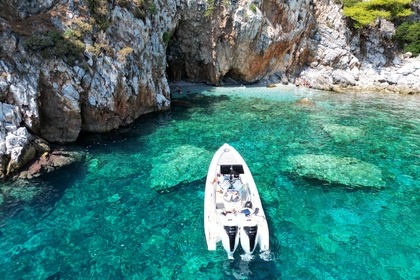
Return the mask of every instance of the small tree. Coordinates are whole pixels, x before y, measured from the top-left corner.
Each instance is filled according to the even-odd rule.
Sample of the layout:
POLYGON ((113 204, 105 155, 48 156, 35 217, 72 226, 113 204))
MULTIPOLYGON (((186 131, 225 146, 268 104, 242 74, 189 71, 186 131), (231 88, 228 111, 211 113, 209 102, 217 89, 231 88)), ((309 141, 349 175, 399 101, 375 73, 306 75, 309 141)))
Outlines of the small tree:
POLYGON ((414 54, 416 56, 420 54, 420 22, 410 23, 406 22, 397 27, 396 32, 394 37, 398 42, 405 52, 410 52, 414 54))
POLYGON ((398 18, 409 16, 413 13, 410 8, 410 4, 412 3, 412 0, 370 0, 366 1, 350 0, 345 0, 343 9, 344 15, 350 18, 354 21, 354 28, 361 28, 370 24, 378 18, 383 18, 389 20, 394 20, 398 18))

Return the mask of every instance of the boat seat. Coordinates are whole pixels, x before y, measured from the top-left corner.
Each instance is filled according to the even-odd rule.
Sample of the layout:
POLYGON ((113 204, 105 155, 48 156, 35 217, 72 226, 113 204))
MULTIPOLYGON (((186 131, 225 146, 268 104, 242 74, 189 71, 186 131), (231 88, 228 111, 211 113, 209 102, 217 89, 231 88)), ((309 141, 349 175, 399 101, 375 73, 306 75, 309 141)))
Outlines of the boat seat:
POLYGON ((247 208, 246 208, 242 210, 241 209, 241 213, 246 214, 244 215, 248 217, 250 214, 251 216, 251 210, 247 208))
POLYGON ((221 212, 223 212, 225 207, 224 208, 224 203, 216 203, 216 211, 221 212))
POLYGON ((241 190, 242 188, 242 183, 240 179, 235 179, 233 183, 233 187, 238 190, 241 190))

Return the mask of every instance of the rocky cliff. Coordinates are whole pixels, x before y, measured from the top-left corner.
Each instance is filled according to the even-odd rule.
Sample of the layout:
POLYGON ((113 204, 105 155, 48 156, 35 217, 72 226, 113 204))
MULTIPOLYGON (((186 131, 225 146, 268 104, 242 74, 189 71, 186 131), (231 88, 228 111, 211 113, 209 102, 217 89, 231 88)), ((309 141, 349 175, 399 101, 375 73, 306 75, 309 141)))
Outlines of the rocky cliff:
POLYGON ((7 0, 0 3, 0 126, 0 177, 11 175, 38 156, 49 151, 48 143, 67 143, 75 141, 81 131, 98 132, 108 131, 128 124, 145 113, 167 109, 170 105, 169 81, 186 80, 193 82, 205 82, 217 85, 232 81, 251 83, 262 81, 287 83, 304 81, 317 88, 336 89, 367 84, 366 73, 370 74, 370 81, 373 86, 395 87, 402 81, 415 81, 403 85, 404 89, 418 89, 419 70, 396 55, 390 40, 393 30, 389 23, 382 21, 368 35, 351 33, 342 15, 340 6, 327 0, 146 0, 140 1, 118 0, 57 0, 41 1, 7 0), (394 76, 387 74, 383 67, 389 67, 394 76), (394 67, 404 70, 398 74, 394 67))

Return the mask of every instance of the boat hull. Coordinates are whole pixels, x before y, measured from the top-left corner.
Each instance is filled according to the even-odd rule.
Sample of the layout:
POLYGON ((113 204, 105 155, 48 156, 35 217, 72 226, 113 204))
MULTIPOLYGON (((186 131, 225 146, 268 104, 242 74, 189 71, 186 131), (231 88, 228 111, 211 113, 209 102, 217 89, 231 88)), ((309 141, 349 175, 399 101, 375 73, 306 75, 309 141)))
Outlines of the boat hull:
POLYGON ((204 228, 208 250, 216 250, 218 242, 222 240, 222 245, 227 253, 229 258, 233 258, 239 243, 246 254, 252 254, 259 245, 260 251, 269 251, 269 233, 268 226, 257 188, 252 175, 246 163, 242 157, 234 148, 227 144, 225 144, 217 150, 210 163, 206 183, 204 206, 204 228))

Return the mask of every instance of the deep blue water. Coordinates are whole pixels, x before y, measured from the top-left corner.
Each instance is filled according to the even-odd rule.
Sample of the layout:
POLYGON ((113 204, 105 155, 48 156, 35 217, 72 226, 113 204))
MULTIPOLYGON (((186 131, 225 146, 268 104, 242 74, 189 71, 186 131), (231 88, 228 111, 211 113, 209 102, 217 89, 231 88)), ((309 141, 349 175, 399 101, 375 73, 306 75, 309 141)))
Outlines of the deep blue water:
POLYGON ((1 186, 0 247, 0 274, 3 279, 346 279, 420 279, 420 95, 410 96, 358 93, 339 94, 301 89, 242 87, 212 88, 211 87, 183 87, 183 95, 174 97, 172 109, 166 112, 144 116, 131 126, 108 134, 83 136, 74 148, 86 152, 86 161, 22 186, 6 183, 1 186), (203 229, 204 180, 213 153, 225 142, 235 147, 248 163, 258 187, 269 223, 271 252, 268 260, 261 259, 257 253, 252 261, 242 260, 240 250, 236 253, 234 261, 229 261, 221 246, 214 252, 207 251, 203 229), (334 163, 323 164, 316 172, 323 178, 307 176, 291 167, 290 160, 299 156, 306 159, 312 156, 328 156, 334 163), (345 165, 342 160, 348 157, 368 165, 345 165), (346 183, 346 174, 363 181, 362 185, 346 183), (314 103, 301 106, 295 102, 305 97, 314 103), (375 170, 379 172, 380 185, 374 184, 375 170))

